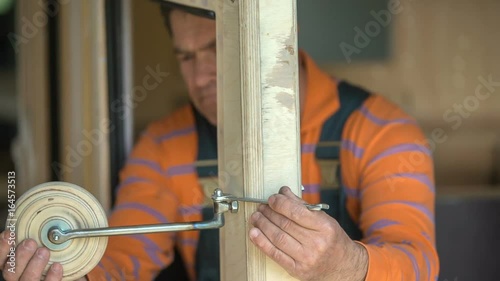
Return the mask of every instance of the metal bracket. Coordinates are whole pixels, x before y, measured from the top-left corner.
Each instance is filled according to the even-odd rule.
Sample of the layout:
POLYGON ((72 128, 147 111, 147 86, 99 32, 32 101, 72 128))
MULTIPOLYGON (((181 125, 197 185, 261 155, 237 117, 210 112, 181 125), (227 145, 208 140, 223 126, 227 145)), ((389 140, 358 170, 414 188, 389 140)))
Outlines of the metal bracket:
MULTIPOLYGON (((221 189, 216 189, 212 195, 212 199, 214 203, 214 218, 209 221, 159 224, 100 228, 67 230, 67 224, 54 223, 52 227, 48 230, 47 237, 50 242, 57 245, 62 244, 72 239, 79 238, 83 238, 109 236, 154 233, 186 231, 194 230, 215 229, 224 227, 224 212, 238 213, 239 207, 239 202, 245 202, 263 204, 268 204, 267 200, 263 199, 237 197, 230 194, 224 194, 221 189)), ((316 210, 327 209, 330 207, 326 204, 303 204, 310 210, 316 210)))

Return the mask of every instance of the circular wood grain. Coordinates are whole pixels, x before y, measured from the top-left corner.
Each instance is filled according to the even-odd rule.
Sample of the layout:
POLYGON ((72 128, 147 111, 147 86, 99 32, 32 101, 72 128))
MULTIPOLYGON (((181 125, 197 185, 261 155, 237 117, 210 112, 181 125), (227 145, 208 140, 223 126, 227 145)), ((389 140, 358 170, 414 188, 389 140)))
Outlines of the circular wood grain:
POLYGON ((72 239, 60 245, 52 244, 47 238, 48 230, 54 226, 58 226, 62 230, 96 228, 107 227, 107 217, 99 202, 86 190, 76 185, 63 182, 49 182, 34 187, 20 197, 16 204, 15 218, 16 222, 16 246, 25 239, 29 238, 33 239, 40 245, 46 246, 51 251, 49 263, 44 271, 44 276, 52 263, 57 262, 62 265, 64 273, 63 280, 75 280, 85 275, 96 266, 102 257, 107 245, 107 237, 83 238, 72 239))

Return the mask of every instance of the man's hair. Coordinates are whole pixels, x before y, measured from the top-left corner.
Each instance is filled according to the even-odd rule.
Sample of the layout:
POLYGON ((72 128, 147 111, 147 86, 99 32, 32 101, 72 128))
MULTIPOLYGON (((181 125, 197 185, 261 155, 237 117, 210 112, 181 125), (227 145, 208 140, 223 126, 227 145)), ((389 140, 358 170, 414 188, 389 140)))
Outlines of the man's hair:
POLYGON ((172 35, 172 32, 170 18, 170 14, 173 10, 178 9, 191 14, 211 19, 215 19, 216 17, 214 11, 207 10, 188 6, 170 2, 166 0, 154 0, 160 3, 160 7, 163 18, 164 18, 164 22, 170 35, 172 35))

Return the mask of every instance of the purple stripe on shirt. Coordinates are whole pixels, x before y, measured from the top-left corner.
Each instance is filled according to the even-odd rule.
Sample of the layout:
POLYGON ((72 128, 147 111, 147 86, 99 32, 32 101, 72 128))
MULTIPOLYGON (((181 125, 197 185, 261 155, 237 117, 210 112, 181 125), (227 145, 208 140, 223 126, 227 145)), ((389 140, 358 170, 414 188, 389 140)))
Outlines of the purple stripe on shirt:
POLYGON ((304 154, 314 153, 316 149, 316 145, 314 144, 302 144, 301 147, 301 153, 304 154))
POLYGON ((319 192, 320 190, 320 184, 305 184, 304 186, 303 184, 304 190, 303 189, 302 193, 307 194, 315 194, 319 192))
POLYGON ((139 275, 140 267, 141 267, 139 262, 137 258, 134 256, 130 256, 130 260, 132 261, 133 267, 133 274, 135 279, 133 280, 139 280, 139 275))
POLYGON ((101 262, 99 262, 98 265, 99 268, 100 266, 101 270, 102 268, 105 274, 105 277, 107 281, 111 281, 112 279, 109 273, 109 271, 108 273, 101 262))
POLYGON ((192 205, 188 206, 184 205, 185 206, 180 206, 178 210, 180 214, 186 216, 186 215, 199 214, 203 208, 203 205, 192 205))
POLYGON ((114 266, 116 271, 121 274, 120 275, 121 279, 119 280, 126 280, 126 279, 125 275, 123 271, 111 257, 107 256, 104 257, 114 266))
POLYGON ((363 197, 365 193, 372 187, 380 183, 385 181, 388 186, 393 190, 400 185, 395 185, 400 181, 402 181, 407 178, 414 179, 419 181, 426 185, 431 192, 435 191, 434 185, 426 174, 416 173, 402 173, 400 174, 385 175, 384 178, 380 178, 377 180, 362 188, 361 197, 363 197))
POLYGON ((422 183, 426 186, 428 187, 431 192, 435 192, 435 190, 434 185, 430 179, 427 174, 419 173, 400 173, 398 174, 397 174, 386 176, 386 179, 395 178, 410 178, 418 181, 422 183))
POLYGON ((429 259, 426 253, 423 251, 422 253, 426 264, 427 272, 427 276, 429 277, 428 280, 430 280, 431 268, 429 259))
POLYGON ((370 165, 374 162, 383 158, 389 156, 399 153, 406 152, 412 152, 423 153, 429 156, 431 155, 431 151, 426 147, 422 145, 414 144, 400 144, 391 147, 385 150, 376 156, 372 159, 371 158, 370 162, 367 164, 370 165))
POLYGON ((357 146, 353 141, 347 140, 342 140, 342 149, 346 149, 352 152, 356 158, 360 158, 362 157, 364 153, 364 149, 357 146))
POLYGON ((198 243, 198 240, 190 238, 183 238, 185 239, 181 239, 181 244, 184 245, 195 247, 197 247, 198 243))
POLYGON ((406 249, 404 247, 397 245, 393 245, 393 247, 401 251, 407 255, 411 261, 411 262, 413 266, 416 277, 415 280, 420 280, 420 272, 418 266, 418 264, 414 255, 406 249))
POLYGON ((431 238, 429 234, 425 232, 422 231, 421 233, 423 237, 424 237, 428 240, 431 241, 431 238))
POLYGON ((359 189, 350 187, 346 186, 348 185, 342 184, 342 187, 346 196, 358 199, 360 198, 360 193, 359 189))
POLYGON ((159 164, 153 161, 144 159, 134 158, 133 159, 129 159, 127 162, 127 164, 132 165, 137 165, 144 166, 153 170, 161 174, 163 173, 163 171, 159 164))
POLYGON ((380 236, 373 236, 375 237, 371 237, 366 240, 366 244, 374 244, 380 242, 381 238, 380 236))
POLYGON ((366 233, 367 236, 371 236, 373 233, 374 232, 383 228, 394 225, 399 225, 400 223, 396 221, 386 219, 382 219, 377 221, 370 226, 369 227, 366 233))
POLYGON ((130 177, 128 178, 127 178, 118 185, 115 192, 118 193, 123 187, 136 183, 150 183, 152 182, 148 179, 137 177, 130 177))
POLYGON ((425 206, 416 202, 399 200, 394 200, 392 201, 388 201, 380 203, 370 207, 365 210, 363 215, 370 211, 370 210, 381 206, 393 204, 401 204, 409 206, 418 210, 427 216, 430 221, 434 223, 434 216, 432 212, 425 206))
POLYGON ((160 260, 159 254, 161 254, 161 251, 159 247, 150 239, 143 235, 135 235, 131 236, 131 237, 139 241, 145 245, 143 247, 150 259, 152 261, 157 265, 161 267, 162 267, 166 264, 160 260))
POLYGON ((123 210, 138 210, 146 213, 153 216, 154 217, 161 223, 168 223, 168 221, 166 217, 156 210, 144 204, 138 203, 125 203, 117 205, 113 212, 115 212, 123 210))
POLYGON ((170 176, 176 176, 194 173, 195 172, 195 168, 193 164, 187 164, 185 165, 181 165, 170 167, 167 172, 167 175, 170 176))
POLYGON ((158 143, 177 137, 187 135, 192 133, 196 130, 195 129, 194 127, 190 127, 182 129, 176 130, 175 130, 169 133, 156 137, 155 140, 158 143))
POLYGON ((388 120, 384 120, 377 117, 370 112, 367 107, 363 105, 360 109, 360 112, 369 120, 377 125, 382 126, 389 124, 416 124, 415 120, 401 118, 397 119, 388 120))

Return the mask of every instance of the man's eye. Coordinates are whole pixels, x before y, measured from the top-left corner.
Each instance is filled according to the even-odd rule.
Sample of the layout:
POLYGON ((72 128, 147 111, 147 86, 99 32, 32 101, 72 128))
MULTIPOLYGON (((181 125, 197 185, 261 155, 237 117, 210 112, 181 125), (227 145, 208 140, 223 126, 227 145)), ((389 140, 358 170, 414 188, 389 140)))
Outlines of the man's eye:
POLYGON ((185 54, 183 55, 182 55, 178 58, 180 58, 180 61, 185 62, 192 60, 195 57, 191 54, 185 54))

